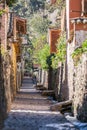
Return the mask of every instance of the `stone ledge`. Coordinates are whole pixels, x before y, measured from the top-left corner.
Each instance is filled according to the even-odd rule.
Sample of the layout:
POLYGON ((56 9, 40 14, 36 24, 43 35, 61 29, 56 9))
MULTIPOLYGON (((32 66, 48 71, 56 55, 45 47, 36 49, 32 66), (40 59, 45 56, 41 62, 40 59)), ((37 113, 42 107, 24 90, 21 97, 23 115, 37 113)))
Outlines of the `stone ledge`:
POLYGON ((50 107, 50 110, 55 111, 64 111, 71 108, 72 104, 72 100, 68 100, 68 101, 59 102, 55 104, 50 107))
POLYGON ((43 96, 54 96, 55 94, 54 90, 44 90, 42 93, 43 96))

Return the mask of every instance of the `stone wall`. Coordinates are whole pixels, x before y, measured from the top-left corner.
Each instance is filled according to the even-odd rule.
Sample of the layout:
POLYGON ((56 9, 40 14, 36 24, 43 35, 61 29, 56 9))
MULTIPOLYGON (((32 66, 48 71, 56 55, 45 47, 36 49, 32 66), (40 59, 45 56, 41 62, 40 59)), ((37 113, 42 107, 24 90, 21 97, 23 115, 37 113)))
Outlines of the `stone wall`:
POLYGON ((42 75, 42 70, 43 69, 39 68, 38 75, 38 82, 41 83, 42 75))
MULTIPOLYGON (((11 95, 10 80, 10 58, 7 48, 7 39, 8 23, 8 13, 4 13, 4 15, 3 13, 1 17, 0 15, 0 26, 1 24, 0 31, 0 123, 1 123, 0 125, 3 124, 3 121, 7 115, 8 111, 9 112, 11 104, 11 95)), ((0 9, 4 9, 5 7, 3 3, 0 4, 0 9)), ((7 7, 6 8, 7 10, 7 7)))
POLYGON ((44 84, 43 84, 46 89, 48 89, 48 73, 49 72, 45 71, 44 78, 44 84))
POLYGON ((3 122, 4 119, 6 115, 6 103, 5 100, 6 102, 4 95, 5 97, 4 93, 5 95, 4 90, 3 76, 3 71, 2 67, 3 69, 2 64, 1 53, 0 55, 0 129, 1 129, 3 122))
POLYGON ((73 107, 74 115, 78 117, 81 121, 86 121, 87 123, 87 93, 86 95, 87 87, 87 54, 83 54, 80 58, 80 60, 77 65, 75 65, 75 61, 73 61, 72 56, 72 54, 74 50, 75 49, 80 46, 81 46, 82 42, 87 38, 87 32, 85 31, 77 31, 75 32, 75 36, 74 38, 76 39, 73 39, 72 43, 68 43, 67 52, 67 64, 68 68, 67 66, 68 72, 68 79, 69 95, 69 99, 72 99, 73 101, 73 107))
POLYGON ((43 84, 44 87, 49 90, 54 90, 55 94, 55 97, 54 98, 59 101, 64 101, 69 99, 69 93, 67 83, 67 72, 66 61, 65 63, 61 63, 58 65, 58 69, 52 69, 51 67, 51 70, 47 71, 39 69, 39 77, 38 75, 39 78, 38 79, 39 83, 43 84))
POLYGON ((39 74, 38 78, 39 77, 38 79, 39 83, 43 84, 44 87, 49 90, 54 90, 55 94, 55 97, 54 98, 59 101, 64 101, 69 99, 69 92, 67 82, 67 69, 66 62, 64 63, 59 63, 58 68, 56 69, 52 69, 51 67, 51 70, 47 71, 39 69, 39 74))
POLYGON ((7 114, 10 110, 11 104, 11 91, 10 78, 10 66, 11 68, 10 63, 10 58, 9 54, 5 54, 7 55, 4 55, 3 60, 3 74, 4 88, 4 94, 5 102, 6 112, 7 114))
POLYGON ((58 101, 63 101, 68 100, 69 94, 67 83, 67 71, 66 62, 64 63, 60 63, 58 66, 58 68, 55 73, 55 77, 53 74, 54 79, 54 83, 55 97, 58 101))
POLYGON ((71 100, 72 99, 74 95, 73 90, 73 82, 74 74, 73 76, 74 72, 73 74, 74 70, 74 65, 72 57, 73 50, 74 52, 75 44, 74 45, 75 38, 72 43, 68 43, 67 48, 67 71, 68 75, 67 73, 68 78, 67 76, 68 80, 69 94, 69 99, 71 100))
MULTIPOLYGON (((6 30, 5 26, 5 22, 7 22, 5 18, 6 17, 6 13, 5 15, 0 16, 0 127, 3 123, 3 121, 6 116, 7 108, 6 98, 5 95, 6 93, 5 92, 4 79, 3 70, 3 66, 2 53, 4 53, 4 51, 6 47, 6 37, 5 28, 6 30), (2 51, 2 45, 4 47, 2 51)), ((4 8, 4 4, 2 2, 0 5, 0 9, 2 10, 4 8)), ((1 130, 1 126, 0 128, 1 130)))
POLYGON ((74 89, 73 87, 74 93, 74 114, 77 115, 78 118, 83 121, 87 121, 87 94, 85 93, 87 90, 87 76, 86 78, 87 72, 87 54, 83 54, 81 58, 81 63, 79 63, 77 67, 74 67, 74 72, 73 85, 74 89))
POLYGON ((21 63, 17 63, 17 93, 19 91, 22 84, 22 70, 20 69, 22 69, 21 65, 22 67, 21 63))
POLYGON ((47 90, 48 88, 48 72, 45 70, 43 70, 39 68, 38 77, 38 82, 42 84, 47 90))

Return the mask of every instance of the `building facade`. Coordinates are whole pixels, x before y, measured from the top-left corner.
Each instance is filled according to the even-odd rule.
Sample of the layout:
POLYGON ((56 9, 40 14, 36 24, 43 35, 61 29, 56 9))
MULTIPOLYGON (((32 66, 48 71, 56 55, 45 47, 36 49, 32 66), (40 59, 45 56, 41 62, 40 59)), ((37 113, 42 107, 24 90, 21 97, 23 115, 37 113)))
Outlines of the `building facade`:
POLYGON ((87 53, 82 53, 82 55, 77 55, 80 57, 73 59, 72 56, 73 52, 77 49, 82 47, 83 42, 87 39, 87 13, 86 9, 87 1, 85 0, 80 0, 74 1, 76 0, 70 0, 68 1, 66 0, 66 7, 67 25, 67 38, 68 42, 67 47, 67 65, 68 81, 69 95, 69 99, 72 99, 74 104, 73 107, 74 115, 78 117, 81 121, 87 121, 87 102, 87 68, 87 53), (77 64, 76 62, 79 60, 79 61, 77 64))

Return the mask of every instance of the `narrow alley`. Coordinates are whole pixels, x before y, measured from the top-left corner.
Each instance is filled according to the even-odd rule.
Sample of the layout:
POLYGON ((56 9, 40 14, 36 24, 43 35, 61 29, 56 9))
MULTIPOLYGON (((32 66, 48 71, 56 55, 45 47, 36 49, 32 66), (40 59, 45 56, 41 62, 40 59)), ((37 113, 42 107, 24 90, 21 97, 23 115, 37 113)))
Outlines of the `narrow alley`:
POLYGON ((87 130, 87 0, 0 0, 0 130, 78 130, 87 130))
POLYGON ((77 130, 71 123, 66 120, 62 114, 59 113, 61 112, 51 112, 49 109, 51 104, 52 105, 54 103, 50 97, 42 96, 41 97, 41 92, 40 90, 36 90, 36 88, 34 88, 34 86, 32 82, 32 79, 28 77, 25 77, 23 81, 23 83, 21 88, 19 92, 18 92, 14 101, 12 104, 10 113, 8 114, 8 118, 6 119, 4 123, 4 127, 3 130, 77 130))

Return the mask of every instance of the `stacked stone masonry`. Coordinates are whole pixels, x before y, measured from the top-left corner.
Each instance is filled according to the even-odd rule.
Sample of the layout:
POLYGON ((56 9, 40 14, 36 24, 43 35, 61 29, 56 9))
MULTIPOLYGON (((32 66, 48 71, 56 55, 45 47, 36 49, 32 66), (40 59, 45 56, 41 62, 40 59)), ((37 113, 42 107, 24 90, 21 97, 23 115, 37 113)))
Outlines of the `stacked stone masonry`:
POLYGON ((75 39, 72 40, 74 41, 70 44, 68 44, 68 49, 67 54, 68 52, 67 56, 69 57, 67 57, 68 61, 67 59, 68 69, 68 78, 69 94, 69 99, 72 99, 74 104, 73 105, 74 115, 78 117, 79 120, 80 118, 80 120, 85 122, 86 120, 87 122, 87 92, 86 94, 87 90, 87 54, 84 53, 80 58, 80 60, 78 64, 76 66, 72 58, 72 53, 74 50, 76 48, 82 44, 85 38, 86 40, 87 36, 87 32, 85 31, 76 31, 75 34, 75 39))

